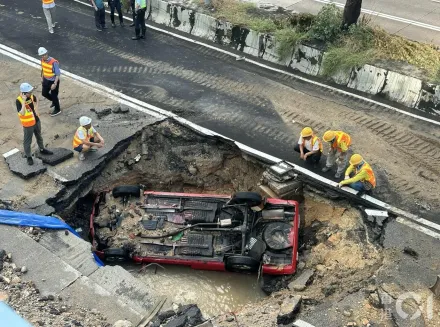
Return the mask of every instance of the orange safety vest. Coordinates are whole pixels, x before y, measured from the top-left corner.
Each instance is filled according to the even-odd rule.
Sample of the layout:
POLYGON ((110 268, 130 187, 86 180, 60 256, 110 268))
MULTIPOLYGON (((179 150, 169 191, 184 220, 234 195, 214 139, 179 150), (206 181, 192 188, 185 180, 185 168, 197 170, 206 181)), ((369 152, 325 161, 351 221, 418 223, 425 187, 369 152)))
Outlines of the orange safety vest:
MULTIPOLYGON (((31 127, 35 125, 36 123, 36 119, 33 112, 32 107, 31 109, 30 104, 34 104, 33 97, 32 95, 31 98, 27 99, 26 102, 25 107, 25 111, 24 115, 21 115, 19 111, 18 114, 20 121, 24 128, 25 127, 31 127)), ((20 94, 17 98, 17 99, 22 105, 24 101, 24 100, 20 94)))
POLYGON ((82 126, 80 126, 77 130, 74 136, 73 141, 73 148, 75 148, 82 144, 83 144, 83 140, 79 138, 79 131, 82 130, 86 136, 86 140, 89 141, 93 136, 94 138, 93 128, 91 127, 88 131, 82 126))
POLYGON ((42 3, 45 4, 50 4, 54 3, 54 0, 42 0, 42 3))
MULTIPOLYGON (((311 142, 312 150, 314 146, 317 141, 319 142, 319 149, 322 153, 323 149, 323 146, 320 138, 316 136, 313 136, 313 137, 311 142)), ((303 145, 305 148, 305 141, 303 137, 303 145)))
POLYGON ((374 189, 376 186, 376 179, 373 171, 371 167, 368 163, 364 161, 364 164, 360 168, 359 170, 356 166, 354 170, 355 174, 356 175, 362 171, 366 171, 367 172, 369 177, 368 178, 366 181, 368 181, 373 187, 374 189))
POLYGON ((351 144, 351 139, 350 135, 342 131, 335 131, 336 136, 334 142, 332 143, 332 147, 333 149, 337 149, 337 151, 342 152, 341 147, 340 149, 340 144, 344 141, 348 148, 351 144))
POLYGON ((54 72, 53 65, 55 62, 59 62, 56 59, 52 58, 48 61, 50 62, 46 62, 45 60, 41 59, 42 71, 43 77, 47 79, 51 78, 56 75, 55 74, 54 72))

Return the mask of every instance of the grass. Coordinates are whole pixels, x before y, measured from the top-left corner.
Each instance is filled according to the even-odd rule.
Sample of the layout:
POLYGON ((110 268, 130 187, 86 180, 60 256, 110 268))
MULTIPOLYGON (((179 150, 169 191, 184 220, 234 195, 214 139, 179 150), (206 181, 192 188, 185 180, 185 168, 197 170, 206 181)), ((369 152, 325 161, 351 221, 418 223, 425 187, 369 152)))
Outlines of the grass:
MULTIPOLYGON (((277 50, 281 63, 292 55, 293 49, 299 42, 310 40, 319 40, 325 43, 327 47, 327 51, 323 65, 323 76, 330 76, 338 72, 349 70, 354 67, 359 67, 380 59, 405 62, 425 71, 427 79, 440 82, 440 53, 435 46, 423 43, 415 42, 396 35, 392 35, 377 27, 371 27, 371 23, 364 15, 357 25, 352 27, 347 31, 342 31, 342 10, 333 4, 325 5, 316 16, 308 14, 281 14, 263 13, 257 9, 253 3, 245 3, 234 0, 212 0, 212 5, 214 9, 213 16, 224 19, 235 25, 239 25, 263 33, 270 33, 275 35, 277 40, 277 50)), ((195 0, 202 4, 204 0, 195 0)))

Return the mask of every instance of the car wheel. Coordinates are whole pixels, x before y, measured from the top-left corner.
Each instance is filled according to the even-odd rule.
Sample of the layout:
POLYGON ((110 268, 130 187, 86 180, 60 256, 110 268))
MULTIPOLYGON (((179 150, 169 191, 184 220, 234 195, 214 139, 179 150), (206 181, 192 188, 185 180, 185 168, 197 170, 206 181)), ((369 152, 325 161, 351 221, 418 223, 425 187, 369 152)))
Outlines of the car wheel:
POLYGON ((121 248, 109 248, 111 249, 106 249, 102 252, 104 252, 104 261, 112 263, 123 262, 128 260, 128 255, 127 251, 121 248))
POLYGON ((258 206, 263 202, 263 198, 262 197, 259 193, 253 192, 238 192, 233 195, 233 196, 230 202, 230 204, 246 204, 251 207, 258 206))
POLYGON ((135 185, 121 185, 123 186, 118 186, 114 188, 113 187, 112 194, 114 198, 123 197, 129 196, 140 197, 140 193, 141 189, 139 186, 135 185))
POLYGON ((260 266, 260 262, 257 260, 253 258, 247 256, 237 255, 233 255, 235 256, 231 256, 226 259, 226 268, 228 271, 239 272, 257 272, 260 266))

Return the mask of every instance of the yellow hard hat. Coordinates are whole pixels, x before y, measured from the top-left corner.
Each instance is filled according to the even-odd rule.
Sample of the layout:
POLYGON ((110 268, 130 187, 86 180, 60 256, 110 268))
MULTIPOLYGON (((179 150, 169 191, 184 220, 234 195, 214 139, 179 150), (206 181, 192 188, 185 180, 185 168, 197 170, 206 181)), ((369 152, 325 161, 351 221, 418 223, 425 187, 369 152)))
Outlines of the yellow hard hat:
POLYGON ((353 154, 350 159, 349 162, 351 165, 355 166, 359 164, 363 161, 363 157, 361 155, 357 154, 353 154))
POLYGON ((308 127, 306 127, 302 129, 301 134, 302 137, 308 137, 313 135, 313 131, 312 128, 308 127))
POLYGON ((328 142, 332 141, 335 137, 335 132, 331 130, 329 130, 325 132, 323 136, 323 140, 326 142, 328 142))

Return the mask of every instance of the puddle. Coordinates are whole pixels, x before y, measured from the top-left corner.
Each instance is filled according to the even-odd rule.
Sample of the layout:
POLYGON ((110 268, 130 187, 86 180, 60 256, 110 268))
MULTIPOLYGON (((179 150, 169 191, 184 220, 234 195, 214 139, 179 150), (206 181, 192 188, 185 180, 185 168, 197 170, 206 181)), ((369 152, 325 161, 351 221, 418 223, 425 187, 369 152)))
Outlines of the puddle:
POLYGON ((254 302, 259 302, 266 296, 259 286, 256 274, 252 275, 233 273, 195 270, 188 267, 172 266, 164 266, 165 269, 158 267, 155 275, 155 267, 150 266, 143 272, 137 273, 142 266, 136 265, 127 265, 123 267, 147 285, 153 297, 164 296, 168 298, 167 302, 164 306, 164 309, 172 306, 172 303, 178 303, 185 304, 196 303, 205 315, 212 316, 226 312, 235 311, 244 305, 254 302))

